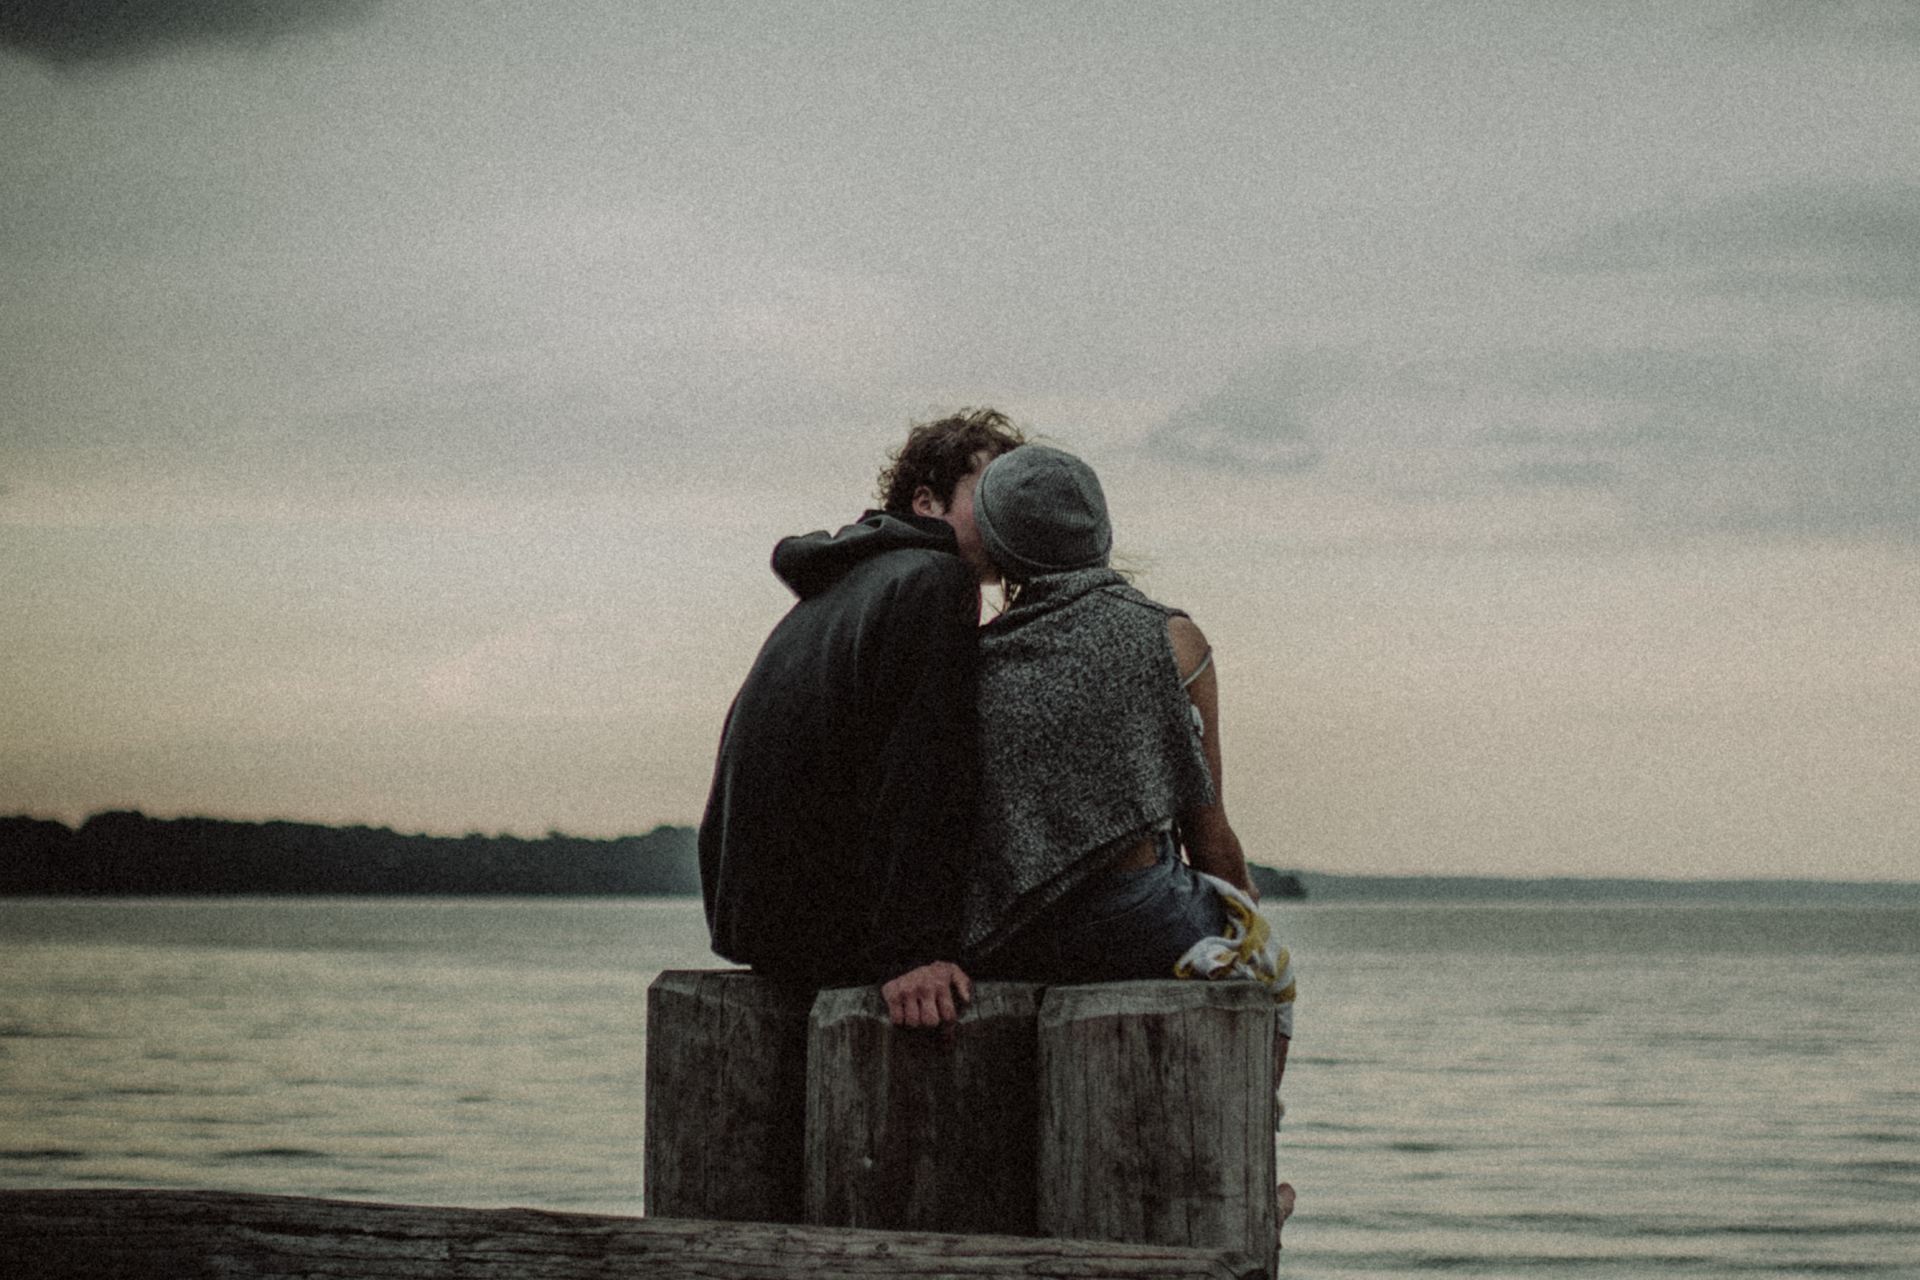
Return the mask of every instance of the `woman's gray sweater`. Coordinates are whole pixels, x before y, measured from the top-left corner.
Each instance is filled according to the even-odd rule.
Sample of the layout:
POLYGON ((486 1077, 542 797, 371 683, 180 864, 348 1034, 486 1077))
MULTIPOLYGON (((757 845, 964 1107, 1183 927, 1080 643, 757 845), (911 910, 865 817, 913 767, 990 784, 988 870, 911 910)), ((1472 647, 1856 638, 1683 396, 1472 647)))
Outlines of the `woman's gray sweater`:
POLYGON ((976 866, 966 904, 962 951, 971 955, 989 954, 1111 858, 1124 843, 1161 827, 1188 807, 1213 801, 1214 789, 1168 635, 1168 618, 1179 613, 1137 592, 1111 569, 1095 568, 1037 577, 1024 586, 1014 606, 980 632, 978 680, 981 742, 981 799, 976 830, 976 866))

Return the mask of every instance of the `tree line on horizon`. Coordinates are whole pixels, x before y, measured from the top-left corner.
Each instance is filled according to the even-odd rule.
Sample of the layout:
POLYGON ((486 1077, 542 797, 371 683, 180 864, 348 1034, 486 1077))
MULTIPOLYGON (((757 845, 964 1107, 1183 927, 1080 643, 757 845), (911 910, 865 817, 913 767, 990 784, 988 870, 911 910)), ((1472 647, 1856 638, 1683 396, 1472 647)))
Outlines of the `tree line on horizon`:
POLYGON ((132 810, 94 813, 75 829, 60 821, 20 816, 0 818, 0 895, 28 896, 169 895, 687 895, 701 892, 694 830, 663 825, 644 835, 597 839, 555 833, 536 839, 474 833, 459 837, 399 834, 390 829, 277 821, 249 822, 199 817, 159 819, 132 810))
MULTIPOLYGON (((458 837, 407 834, 361 825, 342 827, 285 821, 250 822, 200 817, 152 818, 138 811, 106 811, 89 817, 78 827, 28 816, 0 817, 0 896, 355 895, 681 896, 701 893, 695 832, 691 827, 662 824, 644 835, 597 839, 552 832, 540 839, 473 833, 458 837)), ((1250 869, 1263 894, 1283 899, 1308 896, 1300 875, 1257 865, 1250 869)))
MULTIPOLYGON (((107 811, 91 815, 76 828, 59 821, 25 816, 0 817, 0 897, 224 895, 693 896, 701 893, 695 829, 664 824, 645 834, 598 839, 553 832, 536 839, 474 833, 456 837, 407 834, 361 825, 340 827, 285 821, 250 822, 200 817, 154 818, 137 811, 107 811)), ((1254 863, 1249 870, 1267 902, 1308 899, 1329 903, 1408 902, 1702 903, 1920 905, 1920 883, 1793 880, 1669 880, 1569 877, 1538 878, 1465 875, 1346 875, 1314 871, 1286 871, 1254 863)))

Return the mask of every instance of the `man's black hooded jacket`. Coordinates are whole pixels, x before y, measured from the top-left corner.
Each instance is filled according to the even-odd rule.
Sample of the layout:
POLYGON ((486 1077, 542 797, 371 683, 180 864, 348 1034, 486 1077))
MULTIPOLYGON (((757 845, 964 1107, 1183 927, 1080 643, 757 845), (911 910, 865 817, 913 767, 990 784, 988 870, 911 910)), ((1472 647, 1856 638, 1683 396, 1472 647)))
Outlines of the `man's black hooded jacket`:
POLYGON ((773 570, 800 598, 766 640, 728 714, 698 843, 704 896, 713 947, 721 956, 770 974, 818 984, 881 981, 935 959, 956 960, 960 899, 970 855, 976 776, 974 657, 979 591, 944 520, 870 512, 846 528, 785 539, 774 549, 773 570))

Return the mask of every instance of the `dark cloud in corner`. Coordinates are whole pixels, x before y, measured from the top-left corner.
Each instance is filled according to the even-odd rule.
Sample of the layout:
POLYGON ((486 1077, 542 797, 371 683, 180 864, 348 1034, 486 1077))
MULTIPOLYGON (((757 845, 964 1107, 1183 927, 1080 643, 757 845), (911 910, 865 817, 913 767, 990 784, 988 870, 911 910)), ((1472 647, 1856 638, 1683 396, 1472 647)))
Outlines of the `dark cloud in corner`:
POLYGON ((1920 306, 1920 188, 1840 185, 1779 187, 1700 207, 1643 212, 1618 221, 1535 260, 1540 268, 1562 273, 1672 271, 1707 289, 1772 296, 1840 297, 1920 306))
POLYGON ((59 65, 132 60, 181 46, 210 43, 258 44, 279 36, 350 21, 371 12, 380 0, 8 0, 0 9, 0 44, 59 65))
POLYGON ((1746 13, 1725 26, 1727 34, 1745 37, 1810 41, 1842 41, 1885 47, 1891 45, 1920 49, 1920 4, 1912 0, 1759 0, 1746 13))

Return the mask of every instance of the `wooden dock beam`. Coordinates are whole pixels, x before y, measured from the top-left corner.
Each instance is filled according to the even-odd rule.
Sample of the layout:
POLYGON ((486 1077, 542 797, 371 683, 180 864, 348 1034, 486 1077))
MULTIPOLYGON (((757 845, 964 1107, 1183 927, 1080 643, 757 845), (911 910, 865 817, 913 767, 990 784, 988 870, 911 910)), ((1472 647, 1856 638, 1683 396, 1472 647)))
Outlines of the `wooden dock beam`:
POLYGON ((864 1280, 1017 1280, 1260 1280, 1261 1270, 1243 1257, 1199 1250, 1010 1237, 907 1233, 684 1219, 648 1219, 515 1209, 443 1208, 206 1191, 84 1190, 0 1191, 0 1257, 7 1280, 393 1280, 716 1280, 827 1280, 832 1276, 864 1280))

